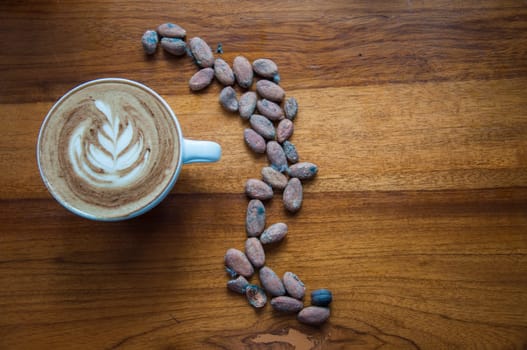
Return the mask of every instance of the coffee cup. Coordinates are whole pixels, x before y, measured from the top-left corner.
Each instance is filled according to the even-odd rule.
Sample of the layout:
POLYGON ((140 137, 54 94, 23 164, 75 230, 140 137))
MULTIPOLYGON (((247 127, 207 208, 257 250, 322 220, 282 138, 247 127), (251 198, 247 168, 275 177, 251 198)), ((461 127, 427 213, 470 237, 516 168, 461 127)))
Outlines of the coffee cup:
POLYGON ((117 221, 133 218, 148 211, 160 203, 169 193, 176 182, 183 164, 218 161, 221 156, 221 146, 214 142, 193 140, 184 138, 176 115, 164 99, 150 88, 138 82, 119 78, 104 78, 86 82, 70 90, 55 103, 46 116, 40 129, 37 145, 37 159, 39 171, 44 183, 51 194, 62 206, 74 213, 88 219, 103 221, 117 221))

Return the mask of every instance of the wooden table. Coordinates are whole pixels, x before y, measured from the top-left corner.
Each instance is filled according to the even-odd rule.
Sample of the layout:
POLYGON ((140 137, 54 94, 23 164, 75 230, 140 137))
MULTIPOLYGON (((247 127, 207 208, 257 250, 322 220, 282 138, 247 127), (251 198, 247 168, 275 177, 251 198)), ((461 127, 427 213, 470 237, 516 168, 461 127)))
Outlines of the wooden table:
POLYGON ((235 1, 46 1, 7 1, 0 3, 0 31, 2 39, 0 90, 0 349, 525 349, 527 345, 527 6, 525 1, 275 1, 257 2, 235 1), (140 218, 120 223, 96 223, 72 215, 53 200, 40 179, 35 161, 35 145, 40 124, 52 104, 66 91, 82 82, 101 77, 123 77, 143 82, 160 93, 176 111, 186 137, 220 142, 224 156, 218 164, 185 166, 176 187, 161 205, 140 218), (252 310, 244 298, 227 290, 222 256, 229 247, 243 248, 245 237, 244 221, 247 202, 243 189, 246 179, 259 176, 266 157, 257 157, 244 145, 242 133, 247 123, 221 109, 217 101, 220 87, 217 83, 198 95, 190 93, 187 82, 197 68, 188 57, 174 58, 160 50, 152 57, 144 56, 140 43, 142 32, 170 20, 187 29, 188 37, 201 36, 214 48, 221 41, 227 62, 242 54, 252 60, 266 56, 278 63, 286 95, 296 97, 300 106, 293 138, 302 159, 320 165, 318 177, 305 185, 305 201, 299 215, 286 215, 278 194, 267 206, 269 223, 284 221, 290 226, 285 242, 267 251, 267 264, 279 274, 293 270, 306 283, 307 289, 328 288, 334 292, 330 321, 318 329, 298 323, 293 315, 280 315, 268 305, 261 311, 252 310))

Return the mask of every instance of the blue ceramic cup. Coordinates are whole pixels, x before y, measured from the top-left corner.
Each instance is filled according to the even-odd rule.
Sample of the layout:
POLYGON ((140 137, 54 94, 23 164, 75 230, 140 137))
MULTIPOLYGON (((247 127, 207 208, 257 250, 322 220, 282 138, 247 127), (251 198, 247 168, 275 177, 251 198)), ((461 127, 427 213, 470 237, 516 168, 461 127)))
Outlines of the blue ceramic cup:
POLYGON ((37 159, 39 171, 44 183, 51 194, 62 206, 81 217, 99 221, 117 221, 133 218, 146 212, 158 205, 169 193, 175 184, 184 164, 215 162, 221 158, 221 147, 216 142, 184 139, 177 117, 165 100, 152 89, 138 82, 119 78, 104 78, 86 82, 70 90, 55 103, 46 116, 41 126, 37 144, 37 159))

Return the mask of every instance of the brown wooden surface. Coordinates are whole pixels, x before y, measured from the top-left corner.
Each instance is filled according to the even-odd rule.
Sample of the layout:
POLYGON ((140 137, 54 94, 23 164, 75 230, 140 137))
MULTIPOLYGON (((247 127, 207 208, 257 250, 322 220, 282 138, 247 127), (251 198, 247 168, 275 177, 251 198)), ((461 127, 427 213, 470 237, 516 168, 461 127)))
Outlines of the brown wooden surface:
POLYGON ((258 2, 236 1, 51 1, 31 2, 7 0, 0 3, 0 228, 0 349, 525 349, 527 345, 527 5, 525 1, 272 1, 258 2), (319 176, 305 187, 305 205, 296 217, 285 214, 279 197, 268 205, 268 222, 286 221, 291 229, 285 243, 267 251, 268 265, 280 274, 288 270, 296 272, 311 290, 324 287, 334 291, 331 320, 320 329, 301 325, 293 317, 275 314, 269 307, 258 313, 241 297, 226 290, 222 256, 229 247, 243 248, 246 203, 242 185, 248 177, 258 177, 266 157, 254 157, 242 142, 243 121, 222 111, 217 101, 219 89, 217 83, 201 94, 190 94, 187 82, 196 69, 188 57, 176 59, 160 51, 152 58, 145 57, 139 42, 142 32, 168 20, 186 27, 189 37, 201 36, 214 48, 221 41, 228 62, 241 53, 251 59, 270 57, 279 64, 284 89, 301 104, 293 139, 303 159, 320 165, 319 176), (51 198, 40 179, 34 158, 38 128, 50 106, 67 90, 84 81, 112 75, 142 81, 164 96, 177 113, 186 137, 218 141, 223 147, 223 159, 214 165, 186 165, 173 191, 160 206, 140 218, 120 223, 96 223, 73 216, 51 198))

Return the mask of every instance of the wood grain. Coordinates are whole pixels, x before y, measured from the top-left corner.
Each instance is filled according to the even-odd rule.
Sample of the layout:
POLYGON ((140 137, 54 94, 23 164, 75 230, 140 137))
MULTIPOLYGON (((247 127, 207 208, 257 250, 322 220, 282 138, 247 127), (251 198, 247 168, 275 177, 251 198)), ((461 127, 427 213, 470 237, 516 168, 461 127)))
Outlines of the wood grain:
POLYGON ((0 349, 526 349, 527 341, 527 4, 523 1, 312 1, 279 2, 207 1, 199 4, 191 1, 75 1, 8 1, 0 3, 0 32, 3 39, 0 66, 0 349), (223 159, 214 165, 186 165, 172 193, 157 208, 137 219, 113 224, 88 221, 72 215, 53 200, 40 180, 35 158, 35 144, 41 122, 52 104, 66 91, 85 80, 114 75, 141 81, 159 92, 176 111, 186 137, 218 141, 223 146, 223 159), (144 31, 170 20, 186 28, 190 36, 201 36, 214 48, 221 41, 228 63, 241 54, 251 59, 270 57, 278 63, 285 91, 299 100, 300 108, 292 141, 297 145, 301 159, 317 163, 321 169, 315 180, 306 184, 304 206, 298 215, 287 215, 278 197, 267 204, 268 222, 286 221, 291 229, 284 243, 267 250, 268 265, 280 274, 292 270, 303 279, 309 290, 328 288, 334 292, 331 320, 319 329, 298 324, 294 316, 279 315, 269 307, 257 312, 241 297, 228 291, 222 260, 229 247, 243 248, 245 207, 244 180, 258 176, 267 159, 253 155, 243 144, 244 121, 223 111, 217 101, 220 87, 216 84, 199 94, 190 94, 187 83, 196 68, 189 58, 174 58, 160 51, 153 57, 144 57, 139 40, 144 31))

